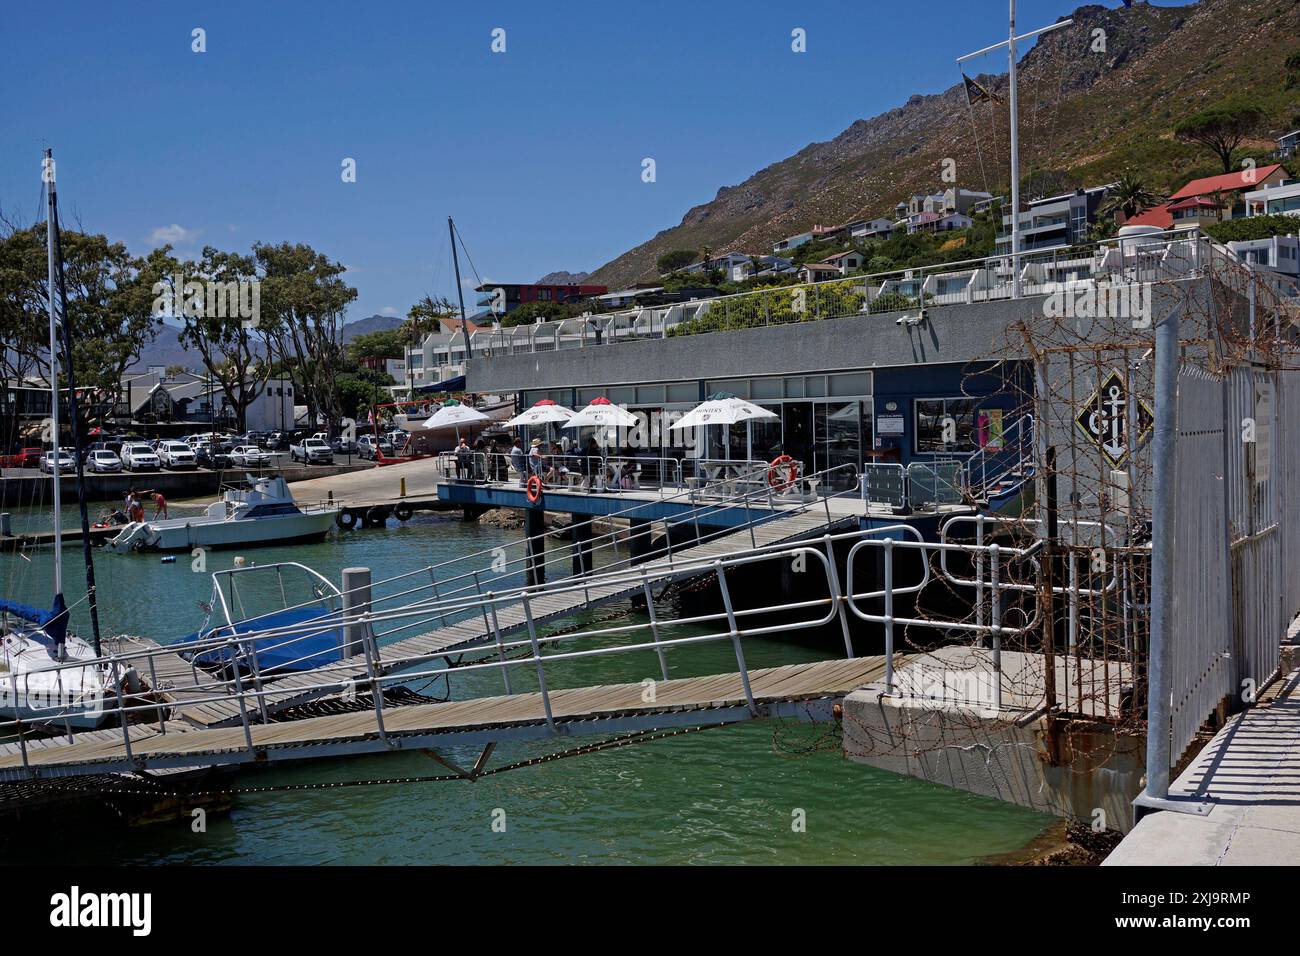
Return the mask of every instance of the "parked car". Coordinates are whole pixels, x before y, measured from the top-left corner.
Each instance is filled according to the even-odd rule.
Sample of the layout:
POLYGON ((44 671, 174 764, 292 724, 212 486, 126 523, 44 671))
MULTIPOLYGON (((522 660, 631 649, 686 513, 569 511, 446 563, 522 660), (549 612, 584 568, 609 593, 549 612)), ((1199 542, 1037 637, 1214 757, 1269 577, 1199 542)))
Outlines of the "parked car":
POLYGON ((307 464, 329 464, 333 462, 333 452, 329 445, 321 438, 311 437, 290 445, 290 453, 291 461, 301 461, 307 464))
MULTIPOLYGON (((71 474, 75 469, 75 460, 72 449, 59 448, 57 452, 58 456, 58 468, 61 474, 71 474)), ((51 450, 44 453, 40 460, 39 467, 42 472, 52 475, 55 465, 55 451, 51 450)))
POLYGON ((271 464, 272 458, 270 454, 254 445, 242 445, 234 448, 230 454, 232 467, 257 468, 265 467, 271 464))
POLYGON ((91 452, 86 463, 90 471, 97 473, 112 473, 122 471, 122 461, 116 453, 106 448, 101 448, 91 452))
POLYGON ((0 467, 9 468, 25 468, 38 467, 42 456, 42 449, 38 447, 20 448, 14 454, 0 456, 0 467))
POLYGON ((171 469, 192 469, 197 467, 197 458, 192 447, 182 442, 173 440, 160 442, 158 450, 158 458, 163 467, 171 469))
POLYGON ((160 469, 160 462, 157 454, 151 446, 142 442, 128 444, 124 446, 121 456, 124 468, 130 471, 155 470, 160 469))
POLYGON ((198 466, 216 470, 229 468, 232 464, 230 453, 224 450, 218 445, 208 442, 200 442, 194 448, 198 466))
POLYGON ((392 445, 385 439, 376 440, 373 435, 363 435, 357 440, 358 452, 361 458, 368 460, 375 460, 378 456, 376 451, 385 456, 391 456, 394 452, 392 445))
POLYGON ((343 437, 335 438, 331 443, 331 447, 335 454, 340 455, 357 455, 359 450, 355 440, 350 440, 343 437))

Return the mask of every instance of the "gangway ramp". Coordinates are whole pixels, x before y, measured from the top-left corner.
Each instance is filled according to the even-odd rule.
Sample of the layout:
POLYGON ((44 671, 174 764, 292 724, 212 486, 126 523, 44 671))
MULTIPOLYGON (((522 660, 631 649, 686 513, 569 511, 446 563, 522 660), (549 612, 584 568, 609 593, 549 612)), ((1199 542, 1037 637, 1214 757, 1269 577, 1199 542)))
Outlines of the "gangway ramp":
POLYGON ((669 680, 658 684, 653 702, 648 702, 641 682, 551 690, 549 721, 542 693, 535 692, 441 703, 410 705, 385 710, 381 720, 372 710, 242 727, 195 729, 180 734, 134 727, 129 757, 120 731, 79 735, 74 742, 28 749, 26 757, 10 748, 0 756, 0 780, 14 780, 147 770, 274 762, 459 746, 479 746, 552 737, 715 725, 763 718, 832 719, 833 705, 857 687, 881 679, 886 669, 883 655, 795 664, 747 671, 752 704, 739 672, 669 680))
MULTIPOLYGON (((747 550, 803 540, 857 524, 855 516, 811 509, 771 515, 760 523, 721 532, 698 544, 675 546, 673 555, 647 561, 636 568, 653 587, 707 573, 706 562, 747 550)), ((522 601, 496 608, 496 625, 483 613, 378 647, 377 672, 387 674, 461 651, 483 647, 496 639, 498 628, 503 637, 527 628, 527 616, 522 601)), ((641 592, 641 583, 623 580, 601 585, 598 575, 592 587, 574 590, 582 578, 564 578, 556 582, 556 594, 541 586, 530 596, 529 608, 534 624, 546 624, 584 610, 629 598, 641 592)), ((340 686, 322 690, 319 675, 306 671, 277 678, 263 696, 267 713, 275 713, 337 692, 350 683, 363 683, 370 677, 366 660, 357 658, 352 665, 331 667, 331 676, 340 686)), ((212 691, 186 692, 184 678, 176 678, 164 689, 174 702, 173 712, 180 720, 177 730, 187 725, 202 728, 240 724, 243 720, 238 700, 213 699, 212 691), (200 703, 187 702, 187 697, 201 699, 200 703)), ((192 665, 172 655, 183 671, 189 672, 192 665)))

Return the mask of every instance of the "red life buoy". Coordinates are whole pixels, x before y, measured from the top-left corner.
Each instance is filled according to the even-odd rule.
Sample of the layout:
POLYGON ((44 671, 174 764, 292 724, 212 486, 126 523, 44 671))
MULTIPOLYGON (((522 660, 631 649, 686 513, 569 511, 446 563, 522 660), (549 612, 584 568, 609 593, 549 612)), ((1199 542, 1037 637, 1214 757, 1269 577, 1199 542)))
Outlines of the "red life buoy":
POLYGON ((767 480, 770 486, 779 491, 786 490, 794 484, 798 476, 798 464, 790 455, 782 454, 772 461, 767 472, 767 480), (780 467, 788 465, 787 478, 783 480, 779 473, 780 467))
POLYGON ((541 478, 536 475, 532 475, 527 479, 526 486, 526 497, 530 503, 535 503, 540 499, 543 488, 543 484, 541 478))

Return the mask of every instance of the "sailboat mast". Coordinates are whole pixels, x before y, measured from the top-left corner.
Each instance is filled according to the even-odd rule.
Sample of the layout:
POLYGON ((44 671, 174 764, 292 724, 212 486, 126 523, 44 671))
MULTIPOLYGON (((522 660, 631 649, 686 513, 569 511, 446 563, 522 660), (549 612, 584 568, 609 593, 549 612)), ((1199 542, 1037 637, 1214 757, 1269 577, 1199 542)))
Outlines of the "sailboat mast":
POLYGON ((52 498, 54 514, 54 586, 56 595, 62 595, 62 563, 61 500, 59 458, 59 406, 56 298, 56 273, 54 240, 55 168, 51 148, 45 148, 42 172, 46 187, 47 205, 47 298, 49 322, 49 362, 51 395, 52 477, 52 498))
POLYGON ((1016 10, 1016 0, 1009 0, 1009 37, 1008 41, 1009 79, 1011 207, 1012 298, 1018 299, 1021 295, 1019 202, 1020 186, 1018 135, 1016 32, 1015 16, 1016 10))
POLYGON ((457 239, 453 219, 449 216, 448 221, 452 252, 455 277, 460 307, 462 331, 465 339, 466 359, 472 358, 471 343, 468 328, 459 268, 457 249, 456 245, 457 239))

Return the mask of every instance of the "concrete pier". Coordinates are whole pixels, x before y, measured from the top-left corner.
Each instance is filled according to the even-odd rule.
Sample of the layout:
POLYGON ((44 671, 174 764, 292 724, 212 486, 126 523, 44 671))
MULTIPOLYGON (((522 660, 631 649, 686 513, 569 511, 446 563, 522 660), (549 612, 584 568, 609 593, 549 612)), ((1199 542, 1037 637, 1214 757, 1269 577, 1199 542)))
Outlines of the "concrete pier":
MULTIPOLYGON (((843 747, 849 760, 1125 833, 1132 822, 1131 800, 1141 791, 1145 746, 1141 735, 1121 734, 1098 720, 1047 721, 1042 712, 1045 665, 1042 655, 1003 651, 1000 707, 995 704, 991 650, 966 647, 946 647, 911 659, 897 670, 895 693, 887 694, 883 681, 848 694, 843 705, 843 747)), ((1082 681, 1085 689, 1103 687, 1100 673, 1078 672, 1078 662, 1063 655, 1057 659, 1057 683, 1082 681)), ((1107 704, 1091 693, 1088 705, 1101 715, 1107 704)))

